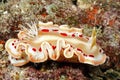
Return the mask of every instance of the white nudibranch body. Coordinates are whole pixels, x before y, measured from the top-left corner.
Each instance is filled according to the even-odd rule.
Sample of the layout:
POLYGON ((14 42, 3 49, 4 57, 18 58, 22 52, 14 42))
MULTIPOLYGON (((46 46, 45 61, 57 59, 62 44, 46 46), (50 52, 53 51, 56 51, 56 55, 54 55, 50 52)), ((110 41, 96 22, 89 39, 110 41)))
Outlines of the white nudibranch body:
POLYGON ((28 27, 29 28, 22 26, 23 29, 18 33, 18 39, 10 39, 6 42, 5 47, 7 51, 9 54, 9 59, 11 63, 15 66, 21 66, 26 64, 29 62, 38 63, 43 62, 50 59, 56 61, 62 61, 79 63, 85 63, 90 64, 96 66, 102 64, 106 61, 107 56, 104 53, 103 55, 103 50, 101 49, 99 45, 96 44, 96 33, 95 28, 93 29, 92 36, 90 37, 84 36, 82 30, 83 29, 75 28, 69 28, 68 25, 63 25, 59 26, 50 22, 45 23, 41 22, 37 23, 39 24, 33 23, 31 25, 27 23, 28 27))

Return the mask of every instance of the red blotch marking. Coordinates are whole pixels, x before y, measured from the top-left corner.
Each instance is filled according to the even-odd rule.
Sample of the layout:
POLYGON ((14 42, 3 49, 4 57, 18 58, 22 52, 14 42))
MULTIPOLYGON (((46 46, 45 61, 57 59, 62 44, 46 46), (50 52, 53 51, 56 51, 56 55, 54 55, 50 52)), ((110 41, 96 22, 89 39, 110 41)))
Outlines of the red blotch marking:
POLYGON ((94 55, 89 55, 89 57, 94 57, 94 55))
POLYGON ((75 34, 72 34, 72 37, 75 37, 75 34))
POLYGON ((16 48, 16 46, 13 47, 16 48))
POLYGON ((83 55, 87 57, 86 53, 85 55, 84 53, 83 55))
POLYGON ((83 35, 79 35, 79 37, 83 37, 83 35))
POLYGON ((59 30, 55 29, 53 29, 54 32, 55 30, 55 32, 59 30))
POLYGON ((68 51, 70 52, 72 50, 69 49, 68 51))
POLYGON ((67 34, 65 33, 59 33, 63 36, 67 36, 67 34))
POLYGON ((49 29, 42 29, 41 31, 45 32, 49 32, 49 29))
POLYGON ((21 49, 22 52, 26 50, 25 49, 21 49))
POLYGON ((52 46, 53 49, 56 49, 56 46, 52 46))
POLYGON ((82 50, 78 48, 77 49, 77 50, 82 52, 82 50))
POLYGON ((39 50, 41 53, 42 50, 40 46, 39 50))
POLYGON ((16 40, 13 41, 16 42, 16 40))
POLYGON ((34 48, 31 49, 35 52, 36 52, 36 49, 34 48))
POLYGON ((99 51, 100 52, 102 52, 101 48, 99 51))
POLYGON ((11 44, 14 45, 14 43, 11 44))

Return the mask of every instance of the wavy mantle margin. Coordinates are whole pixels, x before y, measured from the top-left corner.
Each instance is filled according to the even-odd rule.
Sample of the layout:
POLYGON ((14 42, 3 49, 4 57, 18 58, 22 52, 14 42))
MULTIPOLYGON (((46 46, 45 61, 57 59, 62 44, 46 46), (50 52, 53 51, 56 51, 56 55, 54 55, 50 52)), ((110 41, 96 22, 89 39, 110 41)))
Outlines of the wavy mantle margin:
POLYGON ((99 45, 96 44, 96 33, 95 28, 93 29, 91 37, 85 36, 83 34, 82 29, 76 28, 69 28, 69 26, 67 25, 60 25, 54 24, 51 22, 44 23, 39 21, 39 23, 38 24, 34 23, 31 25, 27 23, 27 27, 21 26, 23 28, 18 34, 18 39, 10 39, 6 42, 5 46, 6 50, 9 54, 9 59, 12 65, 13 64, 15 66, 21 66, 26 64, 29 62, 38 63, 43 62, 47 60, 62 61, 80 63, 78 62, 83 63, 90 64, 96 66, 102 64, 106 61, 107 56, 104 53, 103 55, 103 50, 101 49, 99 45))

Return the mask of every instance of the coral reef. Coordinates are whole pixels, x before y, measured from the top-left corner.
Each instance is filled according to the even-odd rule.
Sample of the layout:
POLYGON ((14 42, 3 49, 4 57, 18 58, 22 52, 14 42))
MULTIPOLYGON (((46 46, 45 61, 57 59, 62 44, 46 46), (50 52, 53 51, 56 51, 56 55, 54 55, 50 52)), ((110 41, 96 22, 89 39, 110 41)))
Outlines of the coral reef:
POLYGON ((81 69, 83 68, 79 67, 74 67, 65 63, 61 63, 63 64, 61 66, 59 62, 59 64, 55 62, 51 61, 49 61, 44 63, 38 64, 33 64, 31 63, 23 67, 14 67, 10 65, 8 66, 10 67, 4 68, 1 70, 0 68, 1 73, 0 71, 0 79, 9 80, 7 79, 12 80, 32 80, 30 79, 35 80, 50 80, 48 79, 57 80, 67 80, 65 79, 71 80, 75 79, 76 80, 87 80, 87 78, 83 75, 83 71, 81 69))
POLYGON ((5 80, 9 80, 7 79, 13 80, 17 80, 21 78, 20 76, 25 79, 47 79, 54 79, 67 80, 65 79, 74 80, 88 80, 119 80, 120 78, 120 16, 119 18, 120 12, 120 8, 119 10, 120 5, 120 1, 118 0, 88 0, 82 0, 79 2, 81 0, 3 0, 1 1, 0 2, 0 79, 5 80), (101 46, 104 51, 104 55, 105 53, 109 57, 108 61, 104 64, 100 66, 97 66, 97 67, 84 64, 63 63, 54 62, 52 61, 44 63, 36 64, 30 63, 22 67, 15 67, 10 64, 7 53, 4 47, 5 45, 6 40, 10 38, 17 38, 17 34, 20 29, 19 24, 25 25, 25 23, 30 23, 34 21, 35 22, 41 21, 44 22, 52 21, 54 23, 59 25, 66 24, 72 27, 79 27, 84 29, 84 32, 86 36, 90 36, 90 34, 92 31, 93 27, 96 27, 97 31, 97 43, 101 46), (25 76, 21 75, 21 73, 25 73, 25 76), (44 76, 47 75, 46 77, 44 76))

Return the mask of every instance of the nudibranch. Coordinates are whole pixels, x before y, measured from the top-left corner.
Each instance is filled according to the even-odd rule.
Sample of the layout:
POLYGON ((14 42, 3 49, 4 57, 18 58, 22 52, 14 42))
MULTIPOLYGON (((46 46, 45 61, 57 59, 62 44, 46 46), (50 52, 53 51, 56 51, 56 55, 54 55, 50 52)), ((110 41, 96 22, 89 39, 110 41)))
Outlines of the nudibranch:
POLYGON ((96 32, 95 28, 93 29, 91 37, 85 36, 83 34, 83 30, 79 28, 69 28, 69 26, 67 25, 59 25, 51 23, 53 22, 42 23, 44 22, 39 22, 37 23, 27 24, 28 27, 25 27, 21 25, 22 27, 22 28, 18 34, 18 39, 13 38, 8 40, 5 45, 6 50, 9 54, 9 59, 12 65, 13 64, 15 66, 21 66, 26 64, 29 62, 37 63, 44 62, 47 60, 62 61, 80 63, 78 62, 83 63, 90 64, 96 66, 102 64, 106 61, 107 56, 104 54, 102 49, 96 42, 96 32))

